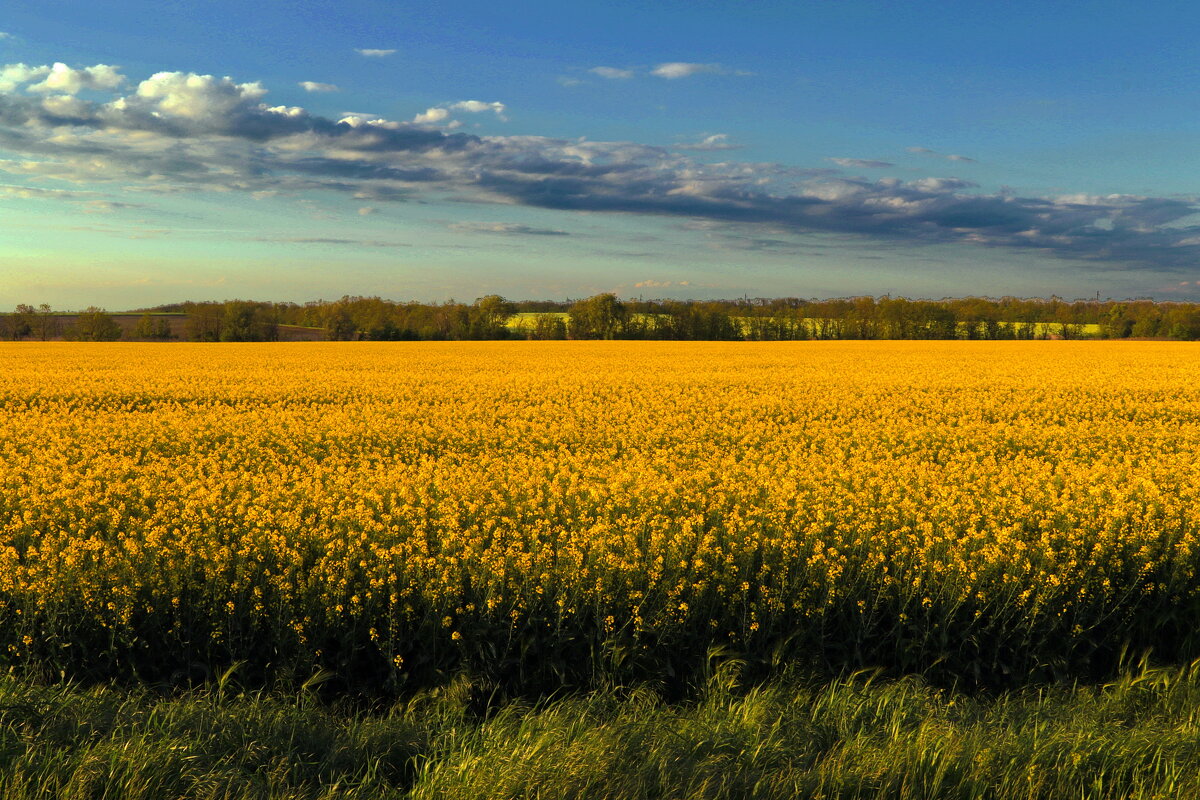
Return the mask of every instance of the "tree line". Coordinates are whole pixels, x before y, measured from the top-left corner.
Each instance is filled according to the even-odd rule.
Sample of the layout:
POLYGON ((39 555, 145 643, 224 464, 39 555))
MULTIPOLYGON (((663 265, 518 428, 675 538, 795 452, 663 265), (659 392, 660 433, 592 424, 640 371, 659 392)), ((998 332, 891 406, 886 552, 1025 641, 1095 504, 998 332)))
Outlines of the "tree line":
POLYGON ((13 312, 0 316, 0 338, 15 340, 26 339, 48 340, 60 338, 79 341, 107 341, 121 338, 123 330, 110 314, 100 308, 92 306, 81 312, 69 314, 55 311, 46 303, 35 307, 27 304, 18 304, 13 312))
POLYGON ((307 331, 313 338, 340 340, 624 339, 703 340, 902 339, 1161 338, 1200 340, 1200 303, 1157 302, 1149 300, 1117 301, 1002 298, 966 298, 931 301, 869 296, 840 299, 767 298, 702 301, 621 299, 609 292, 578 300, 509 301, 495 294, 471 302, 418 303, 357 296, 302 304, 239 300, 177 303, 122 315, 141 315, 132 327, 119 325, 110 313, 95 307, 71 315, 53 311, 48 305, 19 305, 13 313, 0 315, 0 337, 8 339, 141 340, 240 341, 275 341, 285 329, 307 331), (172 325, 170 315, 183 322, 172 325))

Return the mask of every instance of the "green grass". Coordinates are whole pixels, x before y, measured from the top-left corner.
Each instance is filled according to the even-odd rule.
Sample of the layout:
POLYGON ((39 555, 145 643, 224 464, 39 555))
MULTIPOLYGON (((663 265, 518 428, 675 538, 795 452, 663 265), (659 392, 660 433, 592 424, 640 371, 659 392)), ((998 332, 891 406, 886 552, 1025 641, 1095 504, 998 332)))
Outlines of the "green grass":
POLYGON ((479 800, 489 798, 858 798, 988 800, 1139 798, 1193 798, 1200 795, 1200 678, 1196 667, 1174 670, 1140 669, 1107 686, 1040 688, 986 698, 935 690, 914 679, 877 683, 861 677, 817 685, 792 678, 753 688, 738 687, 736 662, 727 662, 690 703, 667 705, 650 689, 601 692, 529 706, 515 701, 483 711, 480 688, 463 679, 372 714, 322 706, 308 690, 292 696, 237 692, 229 679, 205 691, 166 696, 143 690, 46 686, 0 677, 0 795, 8 800, 40 798, 121 798, 125 800, 188 798, 411 798, 479 800))

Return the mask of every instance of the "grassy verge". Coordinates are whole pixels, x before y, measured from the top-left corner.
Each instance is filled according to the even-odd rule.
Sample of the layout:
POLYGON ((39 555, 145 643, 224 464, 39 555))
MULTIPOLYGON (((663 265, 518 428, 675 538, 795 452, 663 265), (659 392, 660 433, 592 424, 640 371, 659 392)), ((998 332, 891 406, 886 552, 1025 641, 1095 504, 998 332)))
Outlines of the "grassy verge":
POLYGON ((168 698, 145 690, 41 686, 11 678, 0 679, 0 796, 7 798, 342 798, 987 798, 1188 798, 1200 796, 1200 669, 1140 670, 1106 686, 1023 690, 988 698, 932 689, 918 681, 873 682, 859 678, 818 685, 788 678, 752 689, 737 688, 729 671, 718 671, 693 703, 668 705, 652 690, 607 691, 530 706, 514 702, 476 714, 473 687, 463 680, 372 715, 320 706, 312 697, 237 692, 228 685, 168 698))

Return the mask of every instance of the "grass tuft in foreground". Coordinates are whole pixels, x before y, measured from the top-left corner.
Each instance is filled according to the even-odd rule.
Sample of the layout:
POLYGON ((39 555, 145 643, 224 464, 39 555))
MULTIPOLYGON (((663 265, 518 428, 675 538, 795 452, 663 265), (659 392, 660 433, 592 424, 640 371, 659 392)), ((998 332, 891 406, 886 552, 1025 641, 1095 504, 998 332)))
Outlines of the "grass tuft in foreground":
POLYGON ((510 703, 484 718, 471 714, 471 684, 465 680, 425 693, 380 715, 342 713, 315 703, 309 695, 238 694, 225 687, 166 698, 142 691, 39 686, 10 678, 0 679, 0 796, 14 800, 55 797, 166 800, 173 798, 513 798, 939 798, 1003 800, 1010 798, 1189 798, 1200 796, 1200 667, 1177 670, 1141 670, 1103 687, 1027 689, 988 699, 933 689, 916 680, 877 683, 859 677, 817 686, 790 678, 744 691, 720 671, 694 703, 667 705, 651 690, 598 692, 534 706, 510 703))

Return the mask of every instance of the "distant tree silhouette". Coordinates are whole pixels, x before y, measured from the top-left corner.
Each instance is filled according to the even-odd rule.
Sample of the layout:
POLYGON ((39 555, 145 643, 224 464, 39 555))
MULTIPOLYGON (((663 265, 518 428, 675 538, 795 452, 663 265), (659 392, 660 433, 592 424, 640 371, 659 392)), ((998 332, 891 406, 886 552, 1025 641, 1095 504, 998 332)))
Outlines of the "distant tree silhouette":
POLYGON ((80 341, 112 341, 120 338, 122 334, 122 329, 112 316, 103 309, 95 306, 91 306, 76 316, 74 327, 68 334, 70 338, 80 341))

